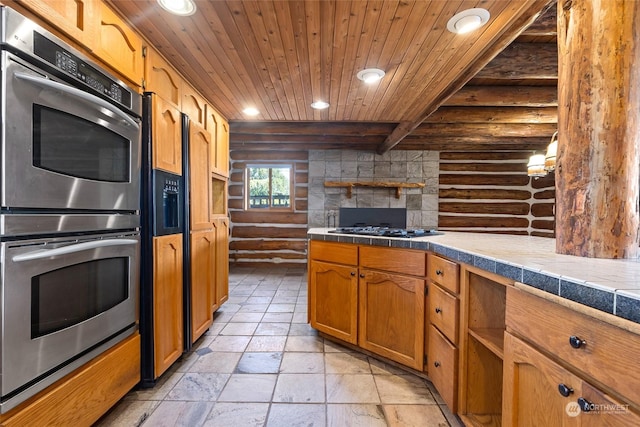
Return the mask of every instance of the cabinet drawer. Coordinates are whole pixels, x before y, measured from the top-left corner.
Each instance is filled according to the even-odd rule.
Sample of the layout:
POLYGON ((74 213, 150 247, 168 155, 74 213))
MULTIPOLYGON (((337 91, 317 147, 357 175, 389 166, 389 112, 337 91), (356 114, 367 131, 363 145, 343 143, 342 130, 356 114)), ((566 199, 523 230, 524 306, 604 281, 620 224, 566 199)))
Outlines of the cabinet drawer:
POLYGON ((429 288, 429 315, 431 323, 439 329, 452 343, 457 344, 458 340, 458 336, 459 300, 454 296, 441 289, 439 286, 432 284, 429 288))
POLYGON ((451 344, 432 324, 429 331, 428 375, 434 385, 449 408, 454 414, 457 410, 457 375, 458 349, 451 344))
POLYGON ((347 265, 358 265, 358 245, 318 241, 310 240, 309 259, 314 260, 324 261, 347 265))
POLYGON ((425 277, 426 261, 424 251, 419 251, 391 248, 385 248, 366 246, 360 246, 360 262, 361 266, 373 269, 425 277))
POLYGON ((508 287, 507 291, 506 318, 507 327, 513 334, 521 336, 527 341, 558 358, 566 364, 614 390, 635 404, 640 404, 640 372, 637 368, 637 356, 640 352, 640 336, 612 325, 603 321, 517 289, 508 287))
POLYGON ((438 284, 456 294, 459 293, 459 265, 433 254, 428 254, 427 259, 427 266, 428 278, 432 281, 438 284))

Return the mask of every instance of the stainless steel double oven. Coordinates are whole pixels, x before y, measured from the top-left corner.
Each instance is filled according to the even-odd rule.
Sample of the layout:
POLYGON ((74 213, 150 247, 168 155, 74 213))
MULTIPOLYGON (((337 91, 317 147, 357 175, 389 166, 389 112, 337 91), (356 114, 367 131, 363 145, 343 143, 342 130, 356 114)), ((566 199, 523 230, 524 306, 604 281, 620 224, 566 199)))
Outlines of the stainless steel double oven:
POLYGON ((1 7, 1 87, 0 258, 1 289, 0 296, 0 412, 5 412, 135 332, 137 328, 140 247, 139 188, 141 132, 140 128, 141 98, 138 93, 53 35, 7 7, 1 7))

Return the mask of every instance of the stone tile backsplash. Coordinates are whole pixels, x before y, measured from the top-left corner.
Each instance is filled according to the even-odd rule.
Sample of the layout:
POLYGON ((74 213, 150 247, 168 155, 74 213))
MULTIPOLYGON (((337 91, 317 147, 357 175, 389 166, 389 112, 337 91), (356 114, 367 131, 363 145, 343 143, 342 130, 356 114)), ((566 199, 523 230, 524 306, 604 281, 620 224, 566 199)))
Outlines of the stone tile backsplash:
POLYGON ((338 212, 340 207, 374 208, 407 208, 407 227, 418 228, 436 228, 438 221, 438 196, 439 152, 431 151, 400 150, 378 155, 374 153, 352 150, 311 150, 309 154, 308 213, 308 227, 333 227, 334 221, 329 215, 331 211, 335 211, 335 226, 339 224, 338 212), (389 188, 375 188, 355 187, 351 199, 347 198, 345 188, 327 188, 323 185, 325 181, 424 182, 425 188, 403 189, 400 198, 396 198, 396 190, 389 188))

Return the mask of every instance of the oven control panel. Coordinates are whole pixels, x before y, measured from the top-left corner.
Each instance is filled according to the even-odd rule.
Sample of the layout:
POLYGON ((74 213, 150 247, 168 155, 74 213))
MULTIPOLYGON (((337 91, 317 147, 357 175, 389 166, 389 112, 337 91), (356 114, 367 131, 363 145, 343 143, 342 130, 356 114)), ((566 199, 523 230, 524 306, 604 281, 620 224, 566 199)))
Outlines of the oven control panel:
POLYGON ((34 32, 34 54, 54 66, 68 75, 70 75, 87 86, 128 108, 131 108, 131 94, 125 86, 106 76, 102 73, 79 58, 37 32, 34 32))

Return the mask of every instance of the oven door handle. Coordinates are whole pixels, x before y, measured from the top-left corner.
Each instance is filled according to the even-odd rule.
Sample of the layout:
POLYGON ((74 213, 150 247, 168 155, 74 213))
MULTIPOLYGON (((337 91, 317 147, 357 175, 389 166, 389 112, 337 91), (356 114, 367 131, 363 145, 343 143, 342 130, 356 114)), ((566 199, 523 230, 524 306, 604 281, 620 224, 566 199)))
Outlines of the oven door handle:
POLYGON ((86 102, 96 104, 112 112, 124 120, 128 124, 138 129, 139 127, 138 123, 126 114, 108 102, 96 96, 73 87, 40 77, 18 72, 14 73, 16 78, 27 81, 39 86, 63 92, 67 94, 83 100, 86 102))
POLYGON ((11 260, 15 262, 30 261, 56 256, 69 254, 89 250, 112 246, 117 246, 134 245, 138 244, 138 240, 130 239, 110 239, 108 240, 100 240, 85 242, 52 249, 41 250, 14 256, 11 260))

